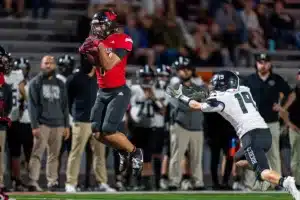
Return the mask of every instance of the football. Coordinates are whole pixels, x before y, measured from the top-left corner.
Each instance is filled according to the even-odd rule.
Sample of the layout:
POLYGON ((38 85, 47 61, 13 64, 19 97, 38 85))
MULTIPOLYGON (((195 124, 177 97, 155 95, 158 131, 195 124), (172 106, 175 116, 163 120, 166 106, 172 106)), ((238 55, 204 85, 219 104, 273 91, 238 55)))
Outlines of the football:
POLYGON ((98 54, 98 50, 99 49, 95 48, 93 50, 86 53, 87 58, 89 62, 93 65, 97 66, 99 63, 98 54))

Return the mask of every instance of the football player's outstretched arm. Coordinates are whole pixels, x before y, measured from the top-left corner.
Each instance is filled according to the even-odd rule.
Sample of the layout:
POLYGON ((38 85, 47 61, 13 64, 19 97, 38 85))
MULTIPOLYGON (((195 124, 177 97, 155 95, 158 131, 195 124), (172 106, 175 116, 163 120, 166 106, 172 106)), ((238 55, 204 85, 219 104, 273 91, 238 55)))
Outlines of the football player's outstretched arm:
MULTIPOLYGON (((225 107, 224 103, 220 101, 219 101, 215 98, 209 98, 203 101, 204 102, 199 102, 188 97, 182 94, 182 85, 180 85, 178 89, 177 89, 170 87, 167 88, 166 93, 173 98, 180 99, 178 100, 189 106, 190 108, 200 110, 204 112, 222 112, 225 107)), ((204 95, 203 97, 207 94, 202 94, 204 95)), ((204 99, 206 98, 201 98, 204 99)))

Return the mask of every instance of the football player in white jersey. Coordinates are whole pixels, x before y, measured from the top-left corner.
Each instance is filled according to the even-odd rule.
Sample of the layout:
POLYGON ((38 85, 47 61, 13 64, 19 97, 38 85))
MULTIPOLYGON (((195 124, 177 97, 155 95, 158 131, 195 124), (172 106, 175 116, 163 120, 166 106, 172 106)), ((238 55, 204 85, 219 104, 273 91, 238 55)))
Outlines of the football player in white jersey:
POLYGON ((211 82, 212 91, 207 99, 202 102, 198 102, 189 98, 182 94, 182 85, 180 85, 178 89, 170 88, 172 87, 167 88, 167 93, 172 97, 177 98, 188 105, 191 109, 198 109, 204 112, 217 112, 232 124, 236 131, 237 135, 241 141, 242 147, 235 155, 236 165, 240 167, 247 167, 255 171, 259 181, 265 181, 282 187, 290 193, 295 200, 300 200, 300 193, 296 187, 294 177, 283 177, 277 172, 271 169, 270 169, 266 155, 266 152, 270 149, 272 142, 272 137, 267 125, 257 110, 256 104, 253 100, 249 87, 241 86, 239 77, 235 73, 228 71, 222 71, 217 73, 212 77, 211 82))
POLYGON ((137 189, 146 190, 152 190, 151 179, 153 174, 152 165, 152 157, 154 148, 155 138, 156 120, 155 116, 163 110, 164 106, 161 101, 156 98, 156 95, 153 89, 155 84, 155 73, 150 67, 146 65, 139 70, 137 76, 140 84, 132 85, 131 89, 132 91, 132 96, 130 102, 131 107, 129 113, 129 118, 132 124, 130 133, 132 142, 138 147, 142 148, 144 152, 144 162, 143 167, 142 176, 140 180, 137 184, 137 189))
MULTIPOLYGON (((11 177, 13 184, 14 189, 20 191, 24 189, 22 183, 20 179, 20 166, 21 146, 26 143, 31 146, 33 141, 30 142, 30 136, 24 143, 23 137, 25 133, 20 128, 19 118, 20 120, 20 101, 21 97, 20 94, 20 90, 23 85, 24 77, 23 72, 20 66, 24 66, 28 65, 29 61, 23 58, 15 60, 13 64, 13 70, 9 74, 5 76, 6 83, 10 85, 12 89, 13 95, 13 105, 12 110, 9 116, 12 121, 12 125, 8 130, 7 138, 9 151, 10 153, 12 170, 11 168, 11 177)), ((27 152, 32 150, 26 149, 27 152)), ((31 136, 31 131, 30 134, 31 136)))

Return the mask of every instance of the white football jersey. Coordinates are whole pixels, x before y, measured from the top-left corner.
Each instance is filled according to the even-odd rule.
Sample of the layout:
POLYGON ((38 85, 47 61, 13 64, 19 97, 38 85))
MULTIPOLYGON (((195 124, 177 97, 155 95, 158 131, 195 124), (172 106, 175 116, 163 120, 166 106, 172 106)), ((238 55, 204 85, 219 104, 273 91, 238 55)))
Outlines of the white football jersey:
MULTIPOLYGON (((24 103, 24 110, 22 115, 20 119, 20 122, 23 123, 29 123, 31 122, 30 119, 28 108, 28 101, 29 100, 25 100, 24 103)), ((26 84, 25 87, 25 94, 27 98, 28 99, 29 89, 28 84, 26 84)))
POLYGON ((261 116, 257 110, 255 101, 253 99, 249 88, 244 86, 240 86, 238 90, 234 89, 230 89, 224 92, 212 92, 210 96, 205 103, 201 103, 201 110, 204 112, 217 112, 222 115, 225 119, 229 121, 235 129, 238 136, 240 139, 246 133, 254 129, 260 128, 264 129, 268 127, 264 120, 261 116))
MULTIPOLYGON (((64 82, 65 84, 67 80, 67 78, 66 77, 60 74, 57 74, 56 77, 57 78, 64 82)), ((73 124, 73 116, 72 118, 71 114, 69 114, 69 123, 71 127, 73 124)), ((70 106, 72 105, 67 105, 70 106)))
POLYGON ((21 82, 25 79, 24 78, 22 70, 12 70, 10 74, 5 76, 5 82, 11 86, 12 92, 12 96, 13 100, 12 105, 12 110, 9 116, 9 118, 13 121, 18 121, 19 117, 20 117, 19 106, 20 105, 19 101, 20 97, 19 84, 21 82))
MULTIPOLYGON (((163 103, 161 104, 166 107, 168 101, 167 100, 165 90, 156 88, 153 88, 154 94, 157 100, 158 100, 163 103)), ((158 112, 155 112, 154 115, 154 119, 155 127, 159 128, 163 128, 165 125, 165 116, 158 112)))
POLYGON ((132 94, 130 102, 131 107, 130 111, 130 115, 132 119, 136 125, 137 126, 148 128, 151 128, 155 126, 155 121, 154 116, 155 118, 155 112, 153 102, 152 100, 146 100, 144 91, 140 85, 132 85, 131 89, 132 93, 132 94))

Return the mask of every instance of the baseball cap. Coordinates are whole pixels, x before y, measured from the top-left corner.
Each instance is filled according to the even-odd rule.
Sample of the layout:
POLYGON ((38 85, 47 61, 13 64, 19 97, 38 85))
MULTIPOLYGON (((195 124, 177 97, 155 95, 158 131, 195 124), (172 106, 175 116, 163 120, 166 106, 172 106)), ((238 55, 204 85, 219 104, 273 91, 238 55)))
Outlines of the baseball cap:
POLYGON ((258 61, 263 61, 267 62, 271 61, 271 59, 269 55, 265 53, 259 53, 261 54, 257 54, 255 57, 255 60, 258 61))

